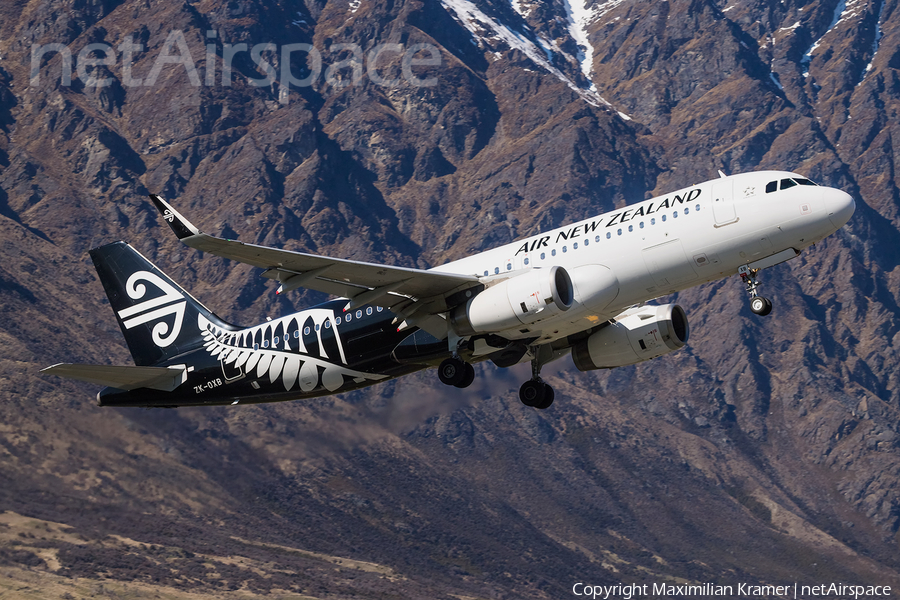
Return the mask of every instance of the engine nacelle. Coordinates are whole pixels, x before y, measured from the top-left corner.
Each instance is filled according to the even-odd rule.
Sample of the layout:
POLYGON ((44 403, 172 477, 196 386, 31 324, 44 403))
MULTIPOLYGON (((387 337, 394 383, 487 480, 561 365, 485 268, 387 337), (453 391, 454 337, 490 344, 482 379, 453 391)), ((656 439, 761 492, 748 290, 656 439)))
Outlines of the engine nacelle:
POLYGON ((486 289, 452 311, 450 317, 452 325, 460 335, 495 332, 530 324, 553 316, 571 307, 574 299, 574 290, 571 279, 563 267, 555 266, 549 269, 537 268, 503 281, 486 289))
POLYGON ((684 346, 689 336, 689 327, 685 312, 678 304, 669 304, 657 306, 646 306, 630 309, 617 317, 608 325, 572 347, 572 357, 577 368, 583 371, 624 366, 658 357, 684 346))

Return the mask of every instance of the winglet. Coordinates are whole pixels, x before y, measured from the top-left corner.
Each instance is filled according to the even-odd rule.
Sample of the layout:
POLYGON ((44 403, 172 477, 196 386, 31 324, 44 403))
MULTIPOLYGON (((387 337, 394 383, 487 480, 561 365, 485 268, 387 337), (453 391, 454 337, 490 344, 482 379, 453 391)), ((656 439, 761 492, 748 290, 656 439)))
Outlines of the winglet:
POLYGON ((151 194, 149 197, 163 217, 167 221, 179 240, 202 234, 198 229, 173 208, 160 196, 151 194))

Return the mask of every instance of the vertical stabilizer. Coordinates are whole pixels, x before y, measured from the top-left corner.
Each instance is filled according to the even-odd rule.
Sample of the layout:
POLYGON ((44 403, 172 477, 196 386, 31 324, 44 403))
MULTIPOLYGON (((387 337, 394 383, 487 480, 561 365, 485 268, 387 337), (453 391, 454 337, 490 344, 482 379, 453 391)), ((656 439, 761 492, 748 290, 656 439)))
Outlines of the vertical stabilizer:
POLYGON ((205 344, 202 333, 211 325, 224 330, 237 329, 221 320, 169 278, 152 263, 125 242, 115 242, 90 251, 90 255, 135 362, 139 366, 158 365, 205 344))

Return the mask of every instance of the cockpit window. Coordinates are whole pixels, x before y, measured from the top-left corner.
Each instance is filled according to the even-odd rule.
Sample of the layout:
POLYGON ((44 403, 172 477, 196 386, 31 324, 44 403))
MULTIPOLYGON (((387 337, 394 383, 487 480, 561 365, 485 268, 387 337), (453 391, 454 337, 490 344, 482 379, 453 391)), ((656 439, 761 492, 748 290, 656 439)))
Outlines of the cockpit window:
POLYGON ((781 179, 780 189, 783 190, 793 187, 797 185, 797 183, 791 179, 781 179))
MULTIPOLYGON (((817 184, 810 180, 805 178, 798 178, 786 179, 782 179, 780 182, 780 189, 783 190, 799 185, 806 186, 817 186, 817 184)), ((765 186, 766 193, 772 193, 778 190, 779 181, 771 181, 765 186)))

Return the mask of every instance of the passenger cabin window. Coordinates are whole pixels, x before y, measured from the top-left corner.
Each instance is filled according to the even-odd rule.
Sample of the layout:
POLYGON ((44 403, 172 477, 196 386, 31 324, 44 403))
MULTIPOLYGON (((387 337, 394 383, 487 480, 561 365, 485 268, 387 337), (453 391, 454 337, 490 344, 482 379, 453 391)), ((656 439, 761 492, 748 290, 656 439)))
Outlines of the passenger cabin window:
POLYGON ((791 179, 782 179, 780 185, 780 189, 783 190, 793 187, 797 185, 797 183, 791 179))
POLYGON ((766 193, 771 193, 777 191, 778 186, 778 182, 776 181, 772 181, 767 184, 765 190, 766 188, 766 193))

